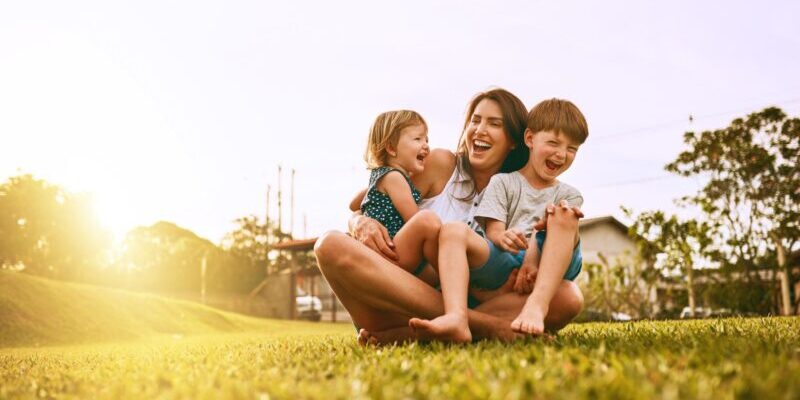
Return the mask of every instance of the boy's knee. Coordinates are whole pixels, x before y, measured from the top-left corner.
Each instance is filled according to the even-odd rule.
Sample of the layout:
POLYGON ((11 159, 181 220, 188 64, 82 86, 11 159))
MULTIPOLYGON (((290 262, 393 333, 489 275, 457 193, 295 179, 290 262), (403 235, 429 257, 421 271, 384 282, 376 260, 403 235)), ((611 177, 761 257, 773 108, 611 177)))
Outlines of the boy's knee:
POLYGON ((560 207, 556 207, 556 211, 552 215, 548 216, 547 223, 547 230, 550 231, 554 230, 569 231, 573 231, 577 232, 579 219, 575 212, 570 208, 564 209, 560 207))

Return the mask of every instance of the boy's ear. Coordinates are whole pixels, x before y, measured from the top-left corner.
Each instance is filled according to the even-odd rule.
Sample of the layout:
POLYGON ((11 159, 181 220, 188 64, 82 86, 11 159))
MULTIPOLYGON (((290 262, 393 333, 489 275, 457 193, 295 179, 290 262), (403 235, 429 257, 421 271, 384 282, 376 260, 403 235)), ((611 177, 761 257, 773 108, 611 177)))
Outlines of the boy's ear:
POLYGON ((524 132, 524 141, 526 145, 530 148, 533 146, 533 140, 534 132, 527 128, 524 132))

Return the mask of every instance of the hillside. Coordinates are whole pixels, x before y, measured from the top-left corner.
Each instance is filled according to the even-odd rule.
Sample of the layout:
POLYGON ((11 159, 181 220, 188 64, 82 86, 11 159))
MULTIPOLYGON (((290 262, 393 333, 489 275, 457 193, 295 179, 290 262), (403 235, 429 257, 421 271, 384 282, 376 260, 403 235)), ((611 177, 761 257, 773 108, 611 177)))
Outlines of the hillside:
POLYGON ((185 335, 248 331, 264 331, 287 326, 291 322, 262 320, 221 311, 194 303, 169 299, 153 295, 135 293, 86 285, 67 283, 39 278, 20 273, 0 271, 0 347, 52 345, 137 339, 160 334, 176 334, 185 335))

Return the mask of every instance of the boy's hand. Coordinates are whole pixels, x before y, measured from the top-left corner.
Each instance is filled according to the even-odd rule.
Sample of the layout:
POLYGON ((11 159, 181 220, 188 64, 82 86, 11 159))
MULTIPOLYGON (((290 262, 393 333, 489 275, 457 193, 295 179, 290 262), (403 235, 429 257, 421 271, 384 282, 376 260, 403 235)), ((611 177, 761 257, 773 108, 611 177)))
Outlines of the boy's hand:
POLYGON ((539 269, 534 266, 527 265, 523 265, 520 269, 518 275, 517 273, 516 281, 514 285, 514 291, 520 294, 528 294, 532 292, 537 274, 539 269))
POLYGON ((520 231, 516 229, 509 229, 504 231, 496 244, 503 250, 513 254, 517 254, 520 250, 527 249, 527 241, 524 234, 520 231))
MULTIPOLYGON (((534 229, 537 231, 541 231, 546 230, 547 220, 549 215, 555 213, 556 204, 550 204, 546 207, 546 211, 542 219, 541 219, 535 224, 534 229)), ((577 218, 579 219, 584 217, 584 215, 580 208, 573 206, 569 206, 566 200, 562 200, 557 206, 566 209, 571 209, 577 218)))

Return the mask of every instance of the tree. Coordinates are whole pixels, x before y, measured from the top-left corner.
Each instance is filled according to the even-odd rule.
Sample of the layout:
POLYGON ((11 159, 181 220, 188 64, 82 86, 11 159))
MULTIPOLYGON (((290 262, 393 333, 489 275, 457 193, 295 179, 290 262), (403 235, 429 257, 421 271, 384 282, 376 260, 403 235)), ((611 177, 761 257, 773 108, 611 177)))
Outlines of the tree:
POLYGON ((97 271, 97 267, 105 263, 111 241, 109 233, 102 228, 94 215, 91 199, 88 195, 73 194, 60 187, 35 178, 31 175, 23 175, 10 178, 0 186, 0 267, 20 269, 28 273, 66 280, 86 280, 97 271))
POLYGON ((234 220, 237 228, 226 234, 222 242, 222 247, 233 254, 249 259, 253 265, 257 265, 263 268, 265 272, 270 274, 289 267, 292 259, 302 265, 314 258, 305 253, 292 254, 272 250, 272 246, 280 242, 293 239, 291 234, 282 232, 274 225, 267 226, 259 221, 257 216, 251 215, 234 220))
POLYGON ((780 277, 782 308, 785 315, 791 313, 792 304, 789 289, 792 279, 785 258, 800 242, 800 133, 800 119, 787 117, 780 109, 772 107, 749 115, 744 119, 736 119, 726 128, 701 133, 687 132, 683 138, 688 149, 679 154, 676 160, 666 166, 667 170, 685 176, 702 176, 709 180, 697 194, 683 198, 683 203, 699 206, 707 218, 710 234, 723 240, 715 260, 725 269, 741 273, 748 280, 761 283, 764 266, 780 277))
MULTIPOLYGON (((639 256, 643 262, 660 270, 662 274, 668 275, 677 273, 685 275, 690 315, 694 316, 696 305, 696 300, 694 278, 694 267, 697 259, 703 258, 713 253, 712 248, 713 243, 709 234, 710 225, 692 220, 686 221, 681 221, 674 215, 667 217, 662 211, 650 211, 638 215, 629 229, 629 235, 635 240, 639 256)), ((630 217, 633 213, 629 210, 624 209, 625 213, 630 217)))
POLYGON ((587 309, 600 311, 607 315, 616 312, 624 312, 635 318, 649 318, 654 316, 655 306, 651 296, 657 282, 659 272, 650 264, 644 262, 638 256, 625 253, 611 261, 601 254, 597 254, 601 262, 597 264, 588 263, 584 266, 589 276, 585 302, 587 309))
POLYGON ((202 279, 202 264, 206 265, 206 288, 210 291, 247 291, 264 276, 259 269, 252 268, 247 260, 227 252, 189 230, 165 221, 161 221, 149 226, 135 228, 128 233, 122 245, 121 253, 115 264, 114 272, 121 278, 115 284, 134 289, 167 292, 200 292, 202 279))

